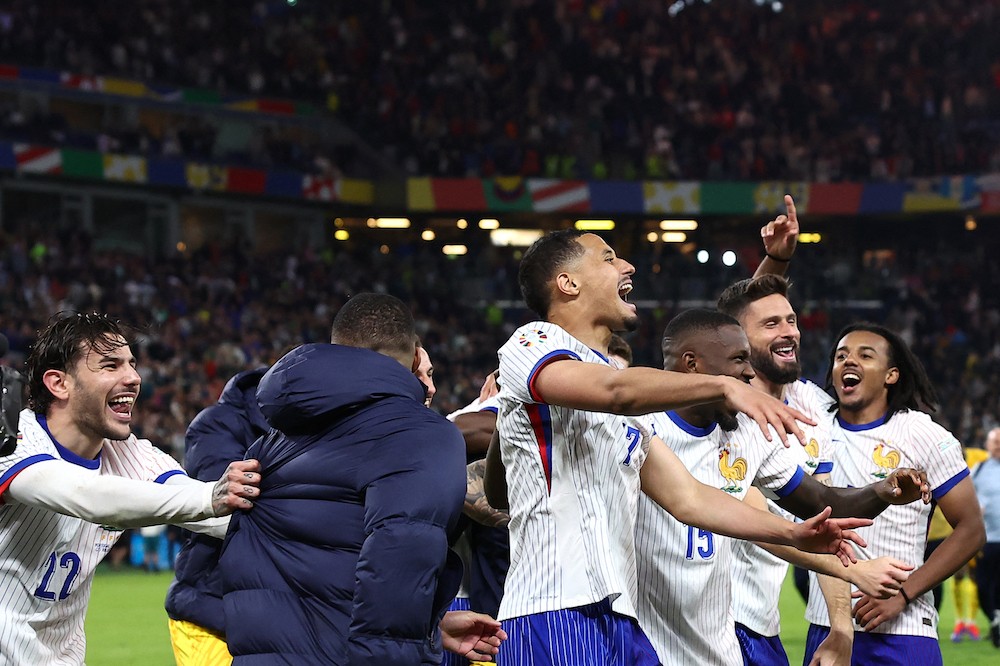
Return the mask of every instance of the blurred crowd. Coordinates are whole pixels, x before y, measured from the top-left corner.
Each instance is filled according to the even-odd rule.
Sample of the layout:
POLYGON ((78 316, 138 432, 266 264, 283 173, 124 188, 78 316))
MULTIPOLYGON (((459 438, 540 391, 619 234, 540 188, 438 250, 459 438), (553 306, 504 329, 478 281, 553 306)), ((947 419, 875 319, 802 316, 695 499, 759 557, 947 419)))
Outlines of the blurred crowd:
MULTIPOLYGON (((226 380, 239 370, 270 364, 290 347, 304 342, 327 341, 333 315, 351 293, 383 290, 408 300, 417 316, 419 331, 434 363, 437 389, 434 408, 445 414, 475 398, 485 375, 497 366, 496 351, 517 326, 533 317, 521 307, 516 282, 518 250, 473 244, 464 257, 446 257, 426 244, 396 245, 384 253, 377 243, 345 243, 281 255, 253 255, 238 245, 208 245, 199 250, 155 261, 116 251, 96 250, 93 241, 81 232, 0 235, 0 331, 9 337, 12 351, 6 361, 16 366, 23 360, 36 331, 54 312, 101 309, 136 327, 136 352, 144 386, 137 411, 139 432, 180 458, 186 425, 204 407, 216 401, 226 380)), ((861 318, 885 322, 902 333, 925 362, 941 396, 943 405, 936 418, 967 442, 980 443, 1000 414, 1000 267, 989 257, 988 244, 960 247, 900 239, 895 262, 867 262, 862 255, 827 255, 817 248, 800 249, 799 264, 792 267, 793 301, 799 311, 805 375, 822 383, 833 339, 842 324, 861 318)), ((629 337, 638 364, 660 366, 659 341, 665 322, 681 308, 711 304, 726 285, 751 273, 754 265, 700 265, 693 258, 662 247, 622 253, 637 267, 632 300, 639 302, 643 325, 629 337)))
POLYGON ((67 3, 54 0, 12 0, 0 8, 0 61, 239 93, 310 100, 329 107, 397 165, 412 174, 448 176, 526 175, 578 178, 878 180, 912 176, 983 172, 1000 169, 1000 48, 994 36, 1000 26, 998 0, 880 0, 844 3, 680 0, 529 0, 440 3, 396 2, 344 3, 274 0, 209 4, 190 0, 140 0, 130 3, 67 3))

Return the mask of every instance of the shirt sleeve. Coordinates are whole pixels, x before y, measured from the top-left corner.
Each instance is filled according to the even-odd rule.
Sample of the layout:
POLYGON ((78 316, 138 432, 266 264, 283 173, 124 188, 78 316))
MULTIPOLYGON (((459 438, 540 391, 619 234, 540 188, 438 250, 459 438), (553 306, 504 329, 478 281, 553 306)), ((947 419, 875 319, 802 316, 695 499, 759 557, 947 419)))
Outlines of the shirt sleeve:
POLYGON ((908 431, 913 438, 913 445, 920 453, 934 500, 939 500, 959 482, 969 475, 969 470, 962 453, 961 445, 954 435, 933 421, 926 415, 918 414, 908 431))
POLYGON ((161 523, 179 523, 197 521, 214 516, 211 484, 161 484, 109 475, 101 475, 62 460, 51 459, 38 462, 23 470, 9 483, 8 496, 19 503, 83 519, 89 522, 123 529, 161 523))
POLYGON ((574 350, 575 346, 571 337, 559 328, 542 322, 533 322, 517 330, 499 352, 500 362, 500 381, 502 390, 513 396, 516 400, 527 403, 543 402, 533 386, 538 373, 549 363, 566 358, 581 360, 579 352, 574 350))
MULTIPOLYGON (((26 438, 19 434, 14 452, 6 456, 0 457, 0 497, 6 492, 12 480, 25 469, 39 462, 55 459, 54 448, 50 441, 46 438, 26 438)), ((29 412, 26 417, 22 411, 22 418, 34 418, 29 412)))
MULTIPOLYGON (((801 482, 804 472, 797 460, 781 441, 777 434, 772 431, 772 441, 768 442, 755 423, 742 422, 738 432, 737 441, 742 441, 745 450, 759 461, 756 475, 753 480, 753 485, 770 491, 779 497, 786 496, 795 490, 801 482)), ((798 441, 791 437, 790 446, 799 446, 798 441)))

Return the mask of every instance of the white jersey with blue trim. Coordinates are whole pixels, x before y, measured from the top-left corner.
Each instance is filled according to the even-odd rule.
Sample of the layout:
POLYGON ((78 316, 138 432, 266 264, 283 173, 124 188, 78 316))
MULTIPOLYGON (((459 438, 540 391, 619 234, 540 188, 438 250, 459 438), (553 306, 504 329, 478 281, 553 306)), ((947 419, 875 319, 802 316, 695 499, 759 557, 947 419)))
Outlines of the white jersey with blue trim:
POLYGON ((519 328, 499 351, 501 391, 498 425, 502 460, 506 468, 510 518, 510 564, 498 618, 503 619, 582 606, 610 599, 615 612, 635 618, 635 572, 634 531, 640 487, 639 470, 648 449, 649 420, 574 409, 544 403, 533 387, 536 376, 548 363, 565 359, 610 366, 608 360, 553 323, 533 322, 519 328))
MULTIPOLYGON (((764 636, 777 636, 780 631, 779 597, 788 569, 788 563, 751 542, 737 541, 734 545, 732 573, 733 611, 735 621, 764 636)), ((794 437, 790 438, 790 454, 795 456, 800 466, 809 474, 829 474, 833 468, 830 435, 833 419, 830 409, 834 402, 833 398, 817 385, 807 380, 798 380, 786 385, 783 390, 785 403, 816 421, 817 426, 802 426, 808 442, 804 447, 794 437)), ((797 520, 794 516, 779 507, 769 498, 768 507, 772 512, 789 520, 797 520)))
MULTIPOLYGON (((639 621, 662 659, 679 665, 740 666, 742 659, 730 608, 730 580, 731 550, 735 540, 681 523, 644 495, 640 500, 636 537, 638 563, 639 621)), ((654 416, 655 434, 668 445, 698 481, 720 489, 742 501, 752 484, 781 497, 797 488, 805 474, 791 454, 776 437, 770 443, 764 438, 756 423, 742 414, 738 416, 739 426, 735 431, 724 431, 714 423, 705 429, 690 425, 673 412, 654 416)), ((663 445, 654 438, 652 446, 663 445)))
MULTIPOLYGON (((925 471, 936 502, 969 474, 960 443, 949 431, 937 424, 925 413, 911 410, 896 413, 887 420, 883 418, 869 424, 851 425, 836 418, 831 435, 834 446, 834 467, 832 478, 835 486, 860 487, 883 479, 896 468, 907 467, 925 471)), ((932 507, 919 501, 900 506, 890 506, 876 518, 871 526, 855 529, 868 544, 867 548, 853 547, 860 558, 871 559, 886 556, 919 566, 923 563, 928 528, 932 507)), ((921 636, 937 639, 938 615, 934 607, 932 593, 928 591, 910 603, 898 617, 875 628, 874 633, 921 636)), ((814 574, 810 574, 810 595, 806 616, 811 623, 829 627, 828 614, 814 574)))
POLYGON ((42 419, 29 410, 21 412, 17 449, 11 454, 0 459, 0 493, 3 501, 0 507, 0 665, 82 665, 85 657, 84 619, 95 569, 120 536, 121 532, 58 513, 18 503, 7 491, 15 476, 33 465, 46 461, 63 460, 97 475, 112 475, 141 480, 162 482, 174 474, 185 474, 176 461, 144 440, 137 440, 134 435, 123 441, 105 441, 99 457, 93 460, 83 459, 62 447, 51 437, 42 419))

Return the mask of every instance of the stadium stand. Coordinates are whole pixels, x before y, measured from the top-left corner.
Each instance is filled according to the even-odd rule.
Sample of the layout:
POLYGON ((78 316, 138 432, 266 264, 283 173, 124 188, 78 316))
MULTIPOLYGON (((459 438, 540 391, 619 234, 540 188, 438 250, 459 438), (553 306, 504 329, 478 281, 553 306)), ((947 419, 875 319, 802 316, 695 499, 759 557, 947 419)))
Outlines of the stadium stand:
POLYGON ((109 74, 216 91, 307 100, 326 107, 410 174, 452 176, 513 174, 570 178, 770 179, 781 178, 832 181, 979 172, 998 169, 999 62, 993 37, 1000 21, 995 1, 911 0, 842 3, 833 9, 821 3, 721 2, 627 0, 614 3, 557 2, 453 3, 443 7, 409 3, 336 3, 263 1, 241 5, 146 1, 115 8, 17 0, 0 9, 0 62, 69 71, 82 76, 109 74))

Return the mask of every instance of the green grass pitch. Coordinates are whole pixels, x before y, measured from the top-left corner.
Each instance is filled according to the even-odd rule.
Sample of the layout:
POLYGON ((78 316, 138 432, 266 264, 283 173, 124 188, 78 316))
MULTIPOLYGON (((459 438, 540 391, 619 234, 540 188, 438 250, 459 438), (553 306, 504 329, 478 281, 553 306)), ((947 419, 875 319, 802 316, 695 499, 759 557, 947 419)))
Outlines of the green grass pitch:
MULTIPOLYGON (((168 666, 174 663, 167 628, 167 620, 163 607, 164 594, 173 574, 167 572, 151 574, 132 569, 116 572, 101 568, 96 577, 86 627, 88 641, 87 666, 168 666)), ((940 624, 942 635, 941 645, 945 664, 959 666, 996 666, 1000 661, 1000 651, 992 647, 988 640, 952 644, 948 638, 954 621, 953 604, 950 594, 946 591, 940 624)), ((792 666, 800 664, 804 648, 807 626, 803 618, 804 606, 789 581, 784 588, 781 602, 782 618, 782 638, 792 666)), ((985 639, 986 620, 981 615, 979 625, 985 639)))

